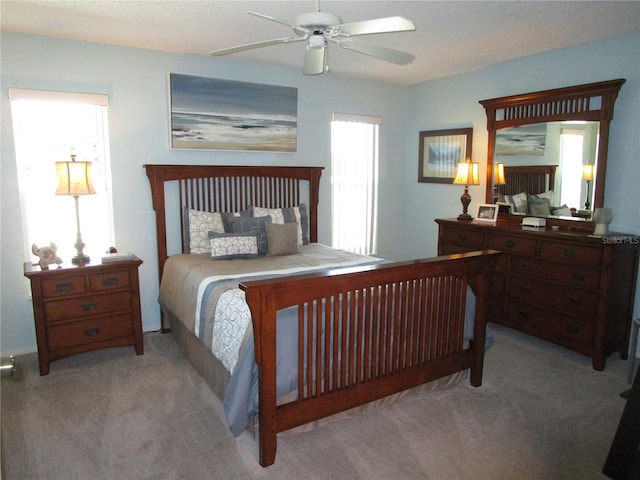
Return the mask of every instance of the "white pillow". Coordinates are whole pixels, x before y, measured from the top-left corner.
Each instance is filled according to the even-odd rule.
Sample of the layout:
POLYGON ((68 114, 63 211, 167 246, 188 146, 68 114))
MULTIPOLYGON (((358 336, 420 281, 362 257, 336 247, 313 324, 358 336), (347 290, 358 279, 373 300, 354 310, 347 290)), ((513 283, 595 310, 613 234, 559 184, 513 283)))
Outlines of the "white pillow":
POLYGON ((189 221, 189 251, 194 254, 205 253, 209 253, 211 250, 208 233, 209 231, 220 233, 225 232, 221 214, 219 213, 200 211, 189 209, 188 213, 189 221))

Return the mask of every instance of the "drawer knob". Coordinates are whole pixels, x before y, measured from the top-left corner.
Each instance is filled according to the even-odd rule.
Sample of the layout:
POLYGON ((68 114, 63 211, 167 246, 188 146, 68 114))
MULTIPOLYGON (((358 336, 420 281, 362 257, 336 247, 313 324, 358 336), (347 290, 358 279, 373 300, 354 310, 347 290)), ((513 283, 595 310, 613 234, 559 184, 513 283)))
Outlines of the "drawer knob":
POLYGON ((98 327, 89 327, 84 330, 85 336, 95 336, 99 335, 100 331, 100 328, 98 327))
POLYGON ((55 288, 56 292, 67 292, 73 290, 73 285, 74 284, 66 282, 68 283, 57 283, 55 288))
POLYGON ((458 240, 465 241, 467 240, 466 234, 460 233, 462 234, 458 234, 458 240))
POLYGON ((569 300, 571 305, 574 306, 581 306, 582 304, 582 300, 580 299, 574 298, 570 298, 569 300))
POLYGON ((525 285, 521 285, 520 288, 521 293, 529 295, 530 293, 531 295, 531 287, 525 285))
POLYGON ((568 258, 572 258, 575 257, 576 253, 574 250, 569 249, 565 249, 564 252, 564 256, 568 258))
POLYGON ((572 272, 571 277, 574 280, 579 281, 583 281, 584 279, 584 274, 580 272, 572 272))
POLYGON ((106 277, 108 278, 103 278, 103 286, 107 287, 110 286, 117 286, 119 282, 118 277, 106 277))
POLYGON ((506 240, 504 243, 504 245, 508 248, 514 248, 515 244, 515 241, 513 240, 506 240))
POLYGON ((522 270, 525 271, 530 272, 534 269, 533 268, 532 264, 528 263, 526 263, 522 265, 522 270))
POLYGON ((92 311, 97 309, 97 302, 86 302, 88 303, 83 303, 81 306, 83 311, 92 311))
POLYGON ((527 312, 522 311, 518 311, 518 316, 519 320, 524 321, 528 321, 529 319, 529 313, 527 312))
POLYGON ((580 333, 580 327, 577 325, 567 325, 566 328, 567 333, 578 334, 580 333))

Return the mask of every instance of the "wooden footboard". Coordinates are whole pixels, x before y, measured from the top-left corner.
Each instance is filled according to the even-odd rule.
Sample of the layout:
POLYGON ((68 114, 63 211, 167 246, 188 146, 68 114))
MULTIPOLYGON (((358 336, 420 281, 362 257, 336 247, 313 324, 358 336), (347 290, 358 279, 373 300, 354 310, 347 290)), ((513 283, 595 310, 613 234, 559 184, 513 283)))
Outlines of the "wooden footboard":
POLYGON ((499 252, 487 250, 429 259, 356 268, 346 271, 303 275, 242 283, 252 315, 256 359, 259 369, 259 456, 262 467, 275 462, 277 433, 463 370, 471 369, 470 381, 473 386, 481 385, 490 282, 499 252), (276 311, 293 306, 298 309, 298 392, 296 401, 276 406, 276 311), (476 296, 476 305, 473 339, 466 348, 463 340, 467 284, 472 287, 476 296))

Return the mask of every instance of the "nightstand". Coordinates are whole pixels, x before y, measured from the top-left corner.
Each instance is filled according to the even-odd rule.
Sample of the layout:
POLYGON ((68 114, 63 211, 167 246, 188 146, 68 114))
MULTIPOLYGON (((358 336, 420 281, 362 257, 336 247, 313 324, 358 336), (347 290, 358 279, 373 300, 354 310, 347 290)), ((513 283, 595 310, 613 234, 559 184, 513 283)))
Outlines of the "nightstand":
POLYGON ((83 352, 120 346, 134 346, 137 356, 144 353, 141 319, 138 267, 143 263, 137 258, 96 265, 52 267, 47 271, 30 262, 24 263, 24 274, 31 283, 38 352, 40 375, 48 375, 50 362, 83 352))

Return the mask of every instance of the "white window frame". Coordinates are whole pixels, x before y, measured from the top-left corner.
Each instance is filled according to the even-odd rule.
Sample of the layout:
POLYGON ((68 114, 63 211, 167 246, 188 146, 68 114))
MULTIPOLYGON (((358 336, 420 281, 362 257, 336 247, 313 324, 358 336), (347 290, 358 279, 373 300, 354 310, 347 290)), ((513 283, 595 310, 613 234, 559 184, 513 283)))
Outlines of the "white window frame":
POLYGON ((100 259, 95 257, 115 243, 110 165, 108 121, 107 107, 108 95, 101 94, 9 88, 12 112, 15 147, 23 231, 25 258, 34 258, 31 248, 32 243, 41 246, 54 242, 65 265, 71 265, 71 258, 75 255, 76 223, 74 200, 69 196, 55 196, 57 180, 55 166, 55 161, 70 161, 70 154, 75 154, 78 161, 92 161, 93 181, 96 195, 84 195, 79 198, 80 226, 86 253, 92 256, 91 263, 99 263, 100 259), (47 121, 45 116, 41 119, 34 120, 34 108, 42 112, 46 111, 54 120, 47 121))

